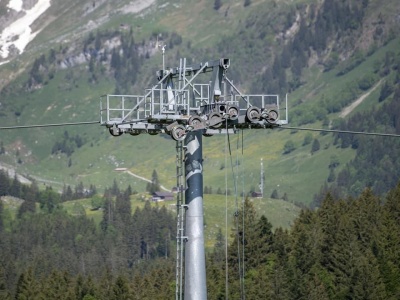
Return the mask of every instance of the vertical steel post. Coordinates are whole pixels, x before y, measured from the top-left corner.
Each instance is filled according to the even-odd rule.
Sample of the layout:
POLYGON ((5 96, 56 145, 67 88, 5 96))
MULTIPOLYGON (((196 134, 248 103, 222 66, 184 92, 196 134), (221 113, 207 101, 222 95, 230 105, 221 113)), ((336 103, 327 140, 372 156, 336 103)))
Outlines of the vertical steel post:
POLYGON ((203 210, 203 197, 202 138, 202 130, 197 130, 188 133, 185 139, 185 173, 186 179, 185 204, 187 205, 185 235, 187 239, 185 246, 185 279, 184 298, 187 300, 207 300, 206 275, 205 262, 203 210))

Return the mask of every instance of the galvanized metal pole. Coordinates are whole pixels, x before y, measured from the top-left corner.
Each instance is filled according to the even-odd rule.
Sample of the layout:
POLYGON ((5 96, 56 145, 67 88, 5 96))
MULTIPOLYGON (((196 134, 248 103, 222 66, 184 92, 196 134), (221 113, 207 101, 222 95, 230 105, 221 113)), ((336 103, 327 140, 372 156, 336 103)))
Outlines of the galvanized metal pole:
POLYGON ((187 205, 186 218, 185 235, 187 239, 185 246, 185 279, 184 298, 187 300, 207 300, 206 276, 205 259, 203 209, 203 189, 202 144, 202 130, 197 130, 188 133, 185 139, 185 171, 186 179, 185 204, 187 205))

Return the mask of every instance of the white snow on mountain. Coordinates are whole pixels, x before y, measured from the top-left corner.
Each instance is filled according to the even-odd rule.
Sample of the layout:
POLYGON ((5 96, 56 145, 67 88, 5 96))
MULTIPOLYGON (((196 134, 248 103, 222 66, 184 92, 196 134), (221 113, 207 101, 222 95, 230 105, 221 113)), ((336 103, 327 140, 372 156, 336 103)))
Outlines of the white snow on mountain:
POLYGON ((24 51, 26 46, 32 41, 39 32, 32 32, 30 25, 46 11, 51 5, 49 0, 38 0, 37 4, 27 11, 22 8, 23 0, 11 0, 8 5, 8 8, 17 11, 21 11, 25 13, 18 19, 7 27, 3 29, 0 35, 0 58, 5 59, 9 57, 11 47, 15 47, 19 51, 20 55, 24 51))

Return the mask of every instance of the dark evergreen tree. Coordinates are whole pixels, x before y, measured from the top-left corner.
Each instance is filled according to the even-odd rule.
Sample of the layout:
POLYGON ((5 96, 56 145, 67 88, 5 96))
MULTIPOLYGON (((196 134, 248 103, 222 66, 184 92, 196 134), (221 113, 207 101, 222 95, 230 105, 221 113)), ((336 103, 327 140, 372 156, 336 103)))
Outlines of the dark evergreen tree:
POLYGON ((35 299, 42 299, 40 298, 44 296, 43 295, 41 291, 42 290, 40 284, 35 278, 32 268, 29 268, 24 272, 20 275, 16 286, 15 298, 16 300, 35 299))
POLYGON ((273 199, 279 199, 278 191, 275 189, 274 189, 270 197, 273 199))
POLYGON ((18 179, 17 175, 15 173, 14 178, 11 184, 9 192, 11 196, 13 196, 19 198, 21 197, 22 187, 22 186, 19 180, 18 179))
POLYGON ((116 225, 119 230, 123 230, 125 228, 129 228, 132 212, 130 198, 128 193, 124 192, 117 195, 115 203, 115 213, 116 225))
POLYGON ((113 295, 114 297, 110 299, 121 300, 128 300, 132 299, 132 293, 130 289, 129 284, 127 279, 121 275, 119 276, 118 276, 114 284, 113 289, 113 295))
POLYGON ((34 201, 29 199, 23 201, 18 210, 17 217, 20 218, 26 213, 35 213, 36 211, 36 206, 34 201))
POLYGON ((214 9, 218 11, 221 7, 222 5, 222 1, 220 0, 215 0, 214 3, 214 9))
POLYGON ((115 211, 114 204, 112 199, 111 192, 110 190, 106 189, 106 190, 103 197, 104 198, 103 213, 102 220, 100 224, 102 230, 105 232, 109 229, 108 228, 114 224, 114 217, 115 211))
POLYGON ((53 187, 46 187, 45 191, 40 192, 39 201, 40 204, 40 208, 44 211, 48 213, 51 213, 60 208, 60 204, 61 200, 60 199, 60 195, 51 188, 53 187))
POLYGON ((296 149, 296 148, 293 141, 292 140, 288 140, 285 144, 284 146, 283 153, 284 154, 288 154, 296 149))
POLYGON ((161 187, 160 188, 160 184, 156 170, 153 170, 151 178, 151 183, 148 183, 146 187, 146 190, 151 194, 155 192, 160 191, 161 187))
POLYGON ((4 196, 9 194, 10 182, 8 175, 3 169, 0 169, 0 196, 4 196))
POLYGON ((319 139, 314 139, 311 149, 311 154, 313 154, 318 151, 320 150, 320 144, 318 140, 319 139))
POLYGON ((328 178, 327 177, 327 182, 330 183, 334 182, 336 178, 336 176, 333 168, 331 168, 330 171, 328 178))
POLYGON ((86 197, 85 193, 85 189, 82 182, 81 182, 76 186, 75 187, 75 191, 73 197, 75 199, 81 199, 86 197))
POLYGON ((114 179, 112 188, 109 190, 111 194, 111 195, 116 196, 120 193, 120 192, 116 179, 114 179))
POLYGON ((5 149, 3 141, 1 141, 0 144, 0 155, 5 154, 5 149))
MULTIPOLYGON (((4 272, 1 266, 0 267, 0 299, 6 300, 10 300, 12 299, 11 294, 8 290, 6 286, 6 280, 4 272)), ((0 231, 1 233, 1 228, 0 231)), ((0 202, 1 204, 1 200, 0 202)))
POLYGON ((53 270, 48 276, 47 280, 43 281, 43 287, 42 291, 43 293, 44 299, 72 299, 74 295, 71 289, 72 281, 71 277, 65 272, 62 272, 58 270, 53 270))
POLYGON ((72 190, 70 186, 64 184, 63 189, 61 195, 61 201, 63 202, 68 201, 74 199, 73 191, 72 190))
MULTIPOLYGON (((3 231, 4 227, 4 220, 3 222, 4 218, 3 216, 4 206, 3 202, 0 198, 0 234, 3 231)), ((0 271, 0 276, 1 274, 1 273, 0 271)), ((1 268, 0 270, 1 271, 1 268)))

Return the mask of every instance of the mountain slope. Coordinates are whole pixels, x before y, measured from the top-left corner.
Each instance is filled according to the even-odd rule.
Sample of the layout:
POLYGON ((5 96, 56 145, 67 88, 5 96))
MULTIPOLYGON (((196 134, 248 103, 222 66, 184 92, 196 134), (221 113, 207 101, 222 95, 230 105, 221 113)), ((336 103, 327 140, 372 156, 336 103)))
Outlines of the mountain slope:
MULTIPOLYGON (((51 1, 51 6, 32 26, 34 32, 41 31, 23 52, 1 67, 1 122, 3 126, 98 120, 98 97, 109 92, 142 94, 145 88, 155 83, 155 71, 161 67, 162 57, 158 45, 167 44, 166 63, 173 68, 183 55, 193 62, 223 57, 231 57, 232 64, 228 74, 242 90, 248 92, 281 93, 290 92, 290 125, 339 128, 342 110, 364 95, 369 94, 346 118, 358 112, 377 108, 392 99, 393 91, 384 101, 378 102, 382 88, 388 81, 393 82, 394 72, 384 73, 386 59, 391 52, 397 58, 399 41, 395 34, 398 23, 399 4, 389 0, 381 2, 360 1, 252 1, 247 7, 240 1, 225 1, 217 11, 208 1, 116 1, 112 6, 106 1, 83 1, 72 4, 61 1, 51 1)), ((97 125, 89 126, 1 131, 0 139, 6 150, 0 160, 16 167, 19 172, 63 184, 95 184, 101 188, 110 186, 116 177, 121 185, 135 184, 140 191, 146 184, 114 171, 115 167, 127 167, 135 173, 147 177, 156 169, 164 186, 175 186, 175 143, 168 138, 147 136, 113 138, 97 125)), ((245 192, 258 189, 260 177, 260 159, 264 159, 265 175, 265 195, 269 195, 276 189, 281 197, 286 193, 289 201, 308 204, 329 178, 331 161, 337 159, 336 175, 356 156, 356 149, 335 146, 332 135, 311 134, 311 141, 318 140, 320 150, 311 152, 310 134, 286 130, 272 131, 244 131, 243 158, 240 146, 236 147, 238 135, 230 138, 234 156, 239 156, 242 168, 239 175, 245 179, 245 192), (289 141, 294 145, 293 151, 283 154, 289 141)), ((213 192, 225 190, 226 169, 231 170, 223 135, 204 140, 204 185, 212 188, 213 192)), ((229 180, 228 190, 234 191, 234 183, 229 180)))

